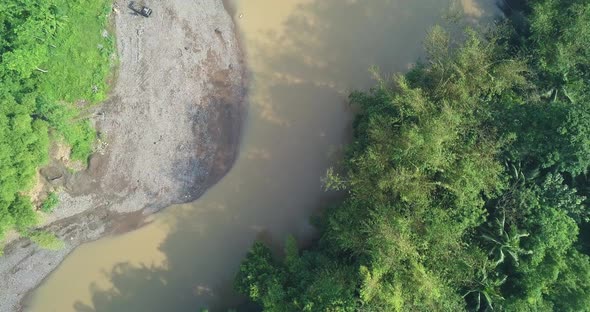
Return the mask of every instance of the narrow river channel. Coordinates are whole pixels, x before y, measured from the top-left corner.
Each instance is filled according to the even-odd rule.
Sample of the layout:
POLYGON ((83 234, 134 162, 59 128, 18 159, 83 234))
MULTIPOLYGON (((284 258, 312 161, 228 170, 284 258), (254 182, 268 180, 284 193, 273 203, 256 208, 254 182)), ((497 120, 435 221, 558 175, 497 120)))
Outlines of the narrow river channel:
MULTIPOLYGON (((345 100, 350 90, 368 88, 373 82, 367 68, 376 64, 386 73, 406 70, 422 53, 421 43, 428 29, 449 12, 450 0, 233 0, 230 4, 239 30, 249 69, 249 110, 239 157, 230 173, 198 200, 189 204, 174 206, 153 217, 153 222, 139 230, 83 245, 70 255, 33 295, 27 311, 46 312, 127 312, 196 311, 207 306, 212 311, 221 311, 238 305, 241 299, 232 293, 231 282, 241 260, 254 240, 260 238, 279 246, 289 233, 304 241, 314 234, 309 222, 309 217, 329 200, 329 195, 321 191, 320 179, 328 166, 338 159, 342 146, 350 135, 351 114, 345 100)), ((489 16, 496 11, 493 0, 463 0, 455 2, 455 9, 475 20, 489 16)))

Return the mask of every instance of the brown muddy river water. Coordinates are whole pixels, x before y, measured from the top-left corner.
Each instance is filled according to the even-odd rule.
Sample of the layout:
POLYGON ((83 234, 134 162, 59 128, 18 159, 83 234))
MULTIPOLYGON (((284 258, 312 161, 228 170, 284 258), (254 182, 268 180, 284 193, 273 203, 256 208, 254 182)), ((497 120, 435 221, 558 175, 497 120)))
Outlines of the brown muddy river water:
MULTIPOLYGON (((216 311, 236 306, 240 301, 231 290, 231 282, 241 260, 255 238, 262 238, 277 245, 281 244, 289 233, 302 240, 314 234, 308 218, 329 200, 329 195, 321 190, 320 179, 339 154, 350 133, 351 113, 347 107, 346 98, 350 90, 368 88, 373 82, 367 68, 376 64, 385 73, 403 71, 422 54, 421 43, 428 29, 449 12, 450 0, 233 0, 232 7, 247 57, 250 78, 248 119, 244 131, 240 154, 233 169, 201 198, 193 203, 171 207, 153 217, 152 223, 136 231, 83 245, 70 255, 33 295, 28 310, 38 312, 129 312, 196 311, 204 306, 216 311)), ((454 8, 474 20, 488 17, 496 11, 492 0, 462 0, 455 3, 454 8)))

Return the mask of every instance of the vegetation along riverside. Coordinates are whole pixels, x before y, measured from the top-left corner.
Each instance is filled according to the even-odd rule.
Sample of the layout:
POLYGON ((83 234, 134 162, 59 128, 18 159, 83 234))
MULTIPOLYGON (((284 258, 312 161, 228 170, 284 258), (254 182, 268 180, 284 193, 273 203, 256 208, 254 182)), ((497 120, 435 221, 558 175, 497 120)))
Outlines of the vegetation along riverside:
MULTIPOLYGON (((590 177, 590 0, 505 0, 501 5, 506 17, 490 27, 469 28, 459 31, 433 26, 424 41, 426 56, 407 72, 385 77, 377 68, 372 70, 377 83, 368 91, 353 91, 348 98, 356 113, 352 140, 346 147, 343 159, 328 170, 322 181, 325 190, 342 194, 341 200, 321 210, 313 222, 318 231, 317 238, 303 249, 294 238, 287 238, 283 252, 278 252, 261 242, 256 242, 242 261, 233 288, 265 311, 590 311, 590 177)), ((107 98, 110 80, 117 65, 115 43, 109 24, 112 0, 2 0, 0 7, 0 249, 8 234, 26 237, 44 249, 62 249, 63 243, 54 234, 39 229, 39 222, 59 204, 59 189, 49 189, 33 196, 39 169, 50 161, 49 152, 56 145, 68 146, 69 160, 85 165, 98 145, 98 134, 88 118, 93 107, 107 98)))
POLYGON ((235 282, 235 288, 269 311, 590 311, 590 235, 588 200, 590 186, 587 174, 590 163, 590 3, 584 0, 524 0, 505 2, 506 20, 488 30, 467 29, 464 33, 449 32, 440 27, 433 28, 425 41, 427 57, 407 73, 388 78, 378 77, 376 85, 369 92, 353 92, 349 101, 359 112, 354 123, 354 138, 347 148, 344 160, 328 172, 323 184, 329 189, 344 190, 345 198, 339 203, 328 208, 315 222, 320 234, 313 246, 300 250, 293 238, 288 240, 282 257, 261 243, 256 243, 243 261, 235 282))
POLYGON ((48 152, 51 145, 61 143, 71 147, 70 158, 85 163, 92 152, 97 134, 87 117, 88 110, 95 104, 105 99, 108 92, 107 79, 116 63, 114 51, 114 39, 107 29, 111 3, 107 0, 84 0, 80 1, 50 0, 37 1, 3 0, 0 6, 0 243, 9 231, 16 231, 47 248, 58 248, 61 244, 53 234, 34 230, 43 214, 48 213, 57 205, 58 198, 55 193, 44 194, 45 200, 33 203, 28 193, 36 182, 37 169, 48 162, 48 152))

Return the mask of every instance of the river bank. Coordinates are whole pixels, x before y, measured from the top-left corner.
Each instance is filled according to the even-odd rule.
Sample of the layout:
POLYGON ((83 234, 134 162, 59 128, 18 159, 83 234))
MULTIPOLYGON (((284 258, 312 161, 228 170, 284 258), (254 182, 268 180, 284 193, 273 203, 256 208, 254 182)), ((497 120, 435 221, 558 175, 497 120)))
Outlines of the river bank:
POLYGON ((59 189, 60 203, 43 228, 57 234, 67 245, 60 251, 43 250, 24 239, 14 240, 6 246, 4 255, 0 262, 0 312, 22 310, 23 297, 43 281, 73 249, 81 244, 110 234, 128 231, 144 224, 148 215, 170 205, 194 201, 229 170, 235 159, 243 120, 245 95, 243 61, 231 18, 220 0, 206 0, 195 3, 181 0, 149 3, 154 12, 150 18, 133 15, 127 8, 127 1, 117 0, 113 6, 112 17, 116 34, 120 66, 109 100, 96 109, 92 118, 104 143, 99 153, 93 155, 86 170, 72 174, 58 158, 42 171, 44 181, 59 189))
MULTIPOLYGON (((346 2, 339 0, 235 0, 233 12, 248 67, 248 115, 238 158, 230 173, 197 200, 187 204, 173 206, 154 216, 153 222, 135 231, 85 244, 70 255, 35 292, 29 307, 31 312, 193 311, 206 308, 210 311, 224 311, 241 306, 243 299, 235 294, 232 285, 241 260, 256 239, 260 239, 281 250, 287 234, 305 242, 315 234, 309 218, 332 201, 334 194, 324 192, 320 181, 327 168, 338 163, 345 143, 350 141, 352 112, 346 98, 351 90, 367 88, 374 85, 367 68, 375 64, 386 74, 405 71, 421 55, 423 39, 431 25, 444 22, 440 16, 448 12, 451 1, 427 0, 409 2, 401 0, 385 0, 346 2)), ((492 1, 464 2, 470 6, 454 7, 472 21, 494 13, 492 1)))

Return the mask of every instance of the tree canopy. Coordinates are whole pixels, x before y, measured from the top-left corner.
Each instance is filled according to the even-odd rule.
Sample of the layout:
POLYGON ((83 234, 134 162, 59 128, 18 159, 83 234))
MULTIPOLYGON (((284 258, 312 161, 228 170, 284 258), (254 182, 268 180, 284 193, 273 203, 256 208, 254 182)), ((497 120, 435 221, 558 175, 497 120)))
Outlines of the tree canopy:
POLYGON ((279 258, 261 243, 256 243, 244 260, 235 281, 236 289, 269 311, 585 311, 590 310, 590 262, 580 230, 588 227, 588 181, 586 173, 590 164, 590 44, 590 2, 582 0, 519 1, 525 22, 509 20, 490 31, 467 30, 463 36, 451 35, 440 27, 433 28, 426 41, 427 58, 406 74, 378 80, 377 85, 367 92, 353 92, 350 97, 351 103, 360 109, 354 124, 354 138, 339 169, 329 171, 328 186, 347 189, 345 200, 327 210, 318 223, 321 237, 310 249, 298 250, 293 239, 288 240, 284 257, 279 258))

